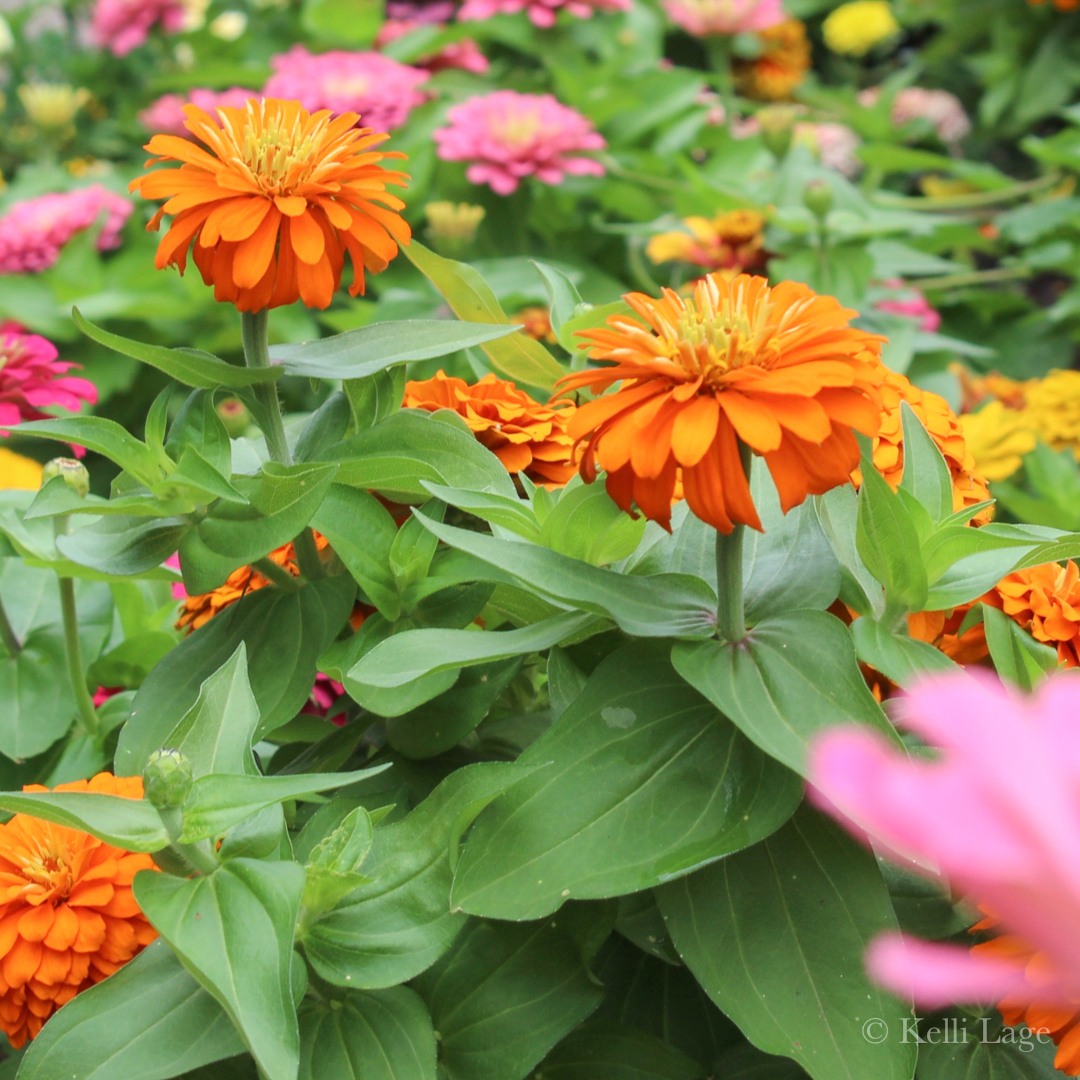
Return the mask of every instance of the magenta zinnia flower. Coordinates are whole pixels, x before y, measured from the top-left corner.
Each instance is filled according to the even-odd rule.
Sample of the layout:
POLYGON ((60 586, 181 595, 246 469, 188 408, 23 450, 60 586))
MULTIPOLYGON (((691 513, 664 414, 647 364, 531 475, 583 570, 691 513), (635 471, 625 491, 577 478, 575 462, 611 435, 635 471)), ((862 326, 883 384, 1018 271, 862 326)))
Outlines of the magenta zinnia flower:
POLYGON ((689 33, 697 36, 718 35, 731 35, 765 30, 784 21, 786 17, 781 0, 663 0, 663 6, 672 20, 689 33))
POLYGON ((575 17, 588 19, 596 11, 625 11, 631 7, 630 0, 465 0, 458 13, 459 20, 466 21, 484 20, 501 14, 514 14, 525 10, 534 25, 546 28, 554 25, 559 10, 565 10, 575 17))
POLYGON ((259 99, 262 95, 256 91, 235 87, 220 91, 198 88, 184 95, 170 93, 160 97, 138 114, 139 122, 151 133, 176 135, 187 138, 191 137, 185 126, 186 117, 183 111, 184 105, 191 104, 212 115, 218 107, 244 108, 248 100, 259 99))
POLYGON ((954 1001, 991 1001, 1013 994, 1030 1001, 1051 1002, 1080 994, 1080 725, 1080 681, 1073 675, 1050 676, 1029 699, 1016 696, 986 672, 973 671, 926 680, 903 701, 904 723, 941 751, 936 761, 913 757, 869 731, 847 727, 824 734, 812 749, 810 778, 822 807, 878 846, 948 880, 952 888, 993 913, 1003 927, 1044 954, 1048 967, 1038 972, 1038 986, 1025 983, 1025 965, 968 952, 964 947, 911 941, 892 935, 877 940, 868 955, 871 973, 885 985, 932 1008, 954 1001))
POLYGON ((465 175, 472 183, 489 185, 497 194, 507 195, 516 190, 522 178, 533 175, 546 184, 560 184, 566 174, 602 176, 605 170, 601 163, 591 158, 568 155, 605 149, 606 142, 586 117, 559 102, 551 95, 522 94, 511 90, 502 90, 471 98, 449 109, 447 115, 448 125, 432 133, 442 160, 471 162, 465 175))
MULTIPOLYGON (((93 383, 83 378, 67 376, 66 372, 79 365, 59 360, 56 347, 44 337, 26 332, 24 328, 13 322, 0 323, 0 425, 16 425, 22 422, 49 418, 43 408, 58 407, 77 413, 84 403, 93 405, 97 400, 97 390, 93 383)), ((76 454, 82 457, 83 449, 75 447, 76 454)))
POLYGON ((175 33, 182 29, 185 15, 182 0, 96 0, 91 16, 90 37, 94 44, 101 48, 107 48, 116 56, 125 56, 145 42, 154 26, 159 24, 166 33, 175 33))
POLYGON ((924 293, 919 289, 912 287, 905 287, 905 283, 899 279, 891 279, 884 282, 884 285, 897 290, 900 295, 894 298, 880 300, 876 305, 877 309, 909 318, 918 324, 921 330, 932 333, 936 332, 940 327, 942 320, 940 313, 930 305, 924 293))
POLYGON ((392 131, 406 122, 412 109, 426 100, 418 87, 429 79, 429 72, 403 64, 375 52, 356 52, 334 51, 314 55, 301 45, 296 45, 289 52, 273 57, 270 63, 274 72, 262 90, 265 97, 299 101, 309 113, 327 109, 336 114, 350 112, 359 113, 362 125, 383 132, 392 131))
POLYGON ((40 272, 56 264, 62 248, 76 234, 100 221, 101 229, 97 242, 99 251, 119 247, 121 231, 133 209, 131 201, 98 185, 63 193, 51 193, 17 203, 0 218, 0 274, 40 272))

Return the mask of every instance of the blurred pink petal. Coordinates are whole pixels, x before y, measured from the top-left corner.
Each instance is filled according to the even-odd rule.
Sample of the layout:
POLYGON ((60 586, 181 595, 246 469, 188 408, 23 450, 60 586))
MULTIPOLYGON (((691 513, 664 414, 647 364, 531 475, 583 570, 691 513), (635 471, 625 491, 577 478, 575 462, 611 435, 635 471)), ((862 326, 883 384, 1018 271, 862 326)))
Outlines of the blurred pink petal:
POLYGON ((542 28, 549 28, 555 24, 559 10, 565 10, 576 18, 590 18, 595 11, 608 12, 629 10, 632 0, 465 0, 458 12, 457 18, 463 21, 481 21, 500 15, 507 15, 525 11, 533 24, 542 28))
POLYGON ((191 137, 185 126, 186 117, 183 111, 185 105, 192 104, 212 115, 217 107, 228 107, 243 108, 248 100, 261 98, 261 93, 251 90, 236 87, 220 91, 199 88, 193 89, 186 94, 164 94, 138 114, 139 121, 149 132, 176 135, 187 138, 191 137))
POLYGON ((663 6, 672 20, 689 33, 697 36, 742 34, 764 30, 783 22, 786 17, 781 0, 663 0, 663 6))
POLYGON ((124 56, 145 42, 153 28, 159 24, 166 33, 176 33, 182 28, 185 16, 184 0, 96 0, 91 16, 90 36, 94 44, 102 48, 108 48, 115 56, 124 56))

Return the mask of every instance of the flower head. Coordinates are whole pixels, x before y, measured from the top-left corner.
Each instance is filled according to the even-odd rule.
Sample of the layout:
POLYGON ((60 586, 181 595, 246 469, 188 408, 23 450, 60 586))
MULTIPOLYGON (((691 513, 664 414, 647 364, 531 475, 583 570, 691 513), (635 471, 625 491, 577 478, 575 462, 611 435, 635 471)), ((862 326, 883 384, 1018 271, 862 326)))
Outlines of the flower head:
POLYGON ((748 271, 761 271, 766 261, 763 231, 766 219, 758 211, 743 209, 718 213, 712 220, 694 215, 682 220, 683 229, 658 234, 649 239, 645 252, 653 263, 676 261, 691 263, 711 271, 725 271, 729 276, 748 271))
POLYGON ((511 14, 526 11, 530 20, 534 25, 547 28, 555 24, 558 12, 563 9, 576 18, 590 18, 595 11, 608 12, 630 10, 631 0, 465 0, 458 13, 458 18, 463 21, 485 20, 498 15, 511 14))
POLYGON ((101 226, 96 243, 98 250, 103 251, 119 247, 121 231, 133 209, 131 201, 108 190, 98 183, 87 187, 63 193, 50 193, 14 204, 0 219, 0 274, 41 272, 56 264, 63 247, 77 234, 97 224, 101 226))
POLYGON ((1024 405, 1028 421, 1042 440, 1056 450, 1071 448, 1080 459, 1080 371, 1068 370, 1054 370, 1043 378, 1028 381, 1023 387, 1024 405))
POLYGON ((797 19, 789 18, 760 32, 758 36, 761 46, 761 55, 751 60, 736 60, 734 71, 738 87, 746 96, 765 101, 786 101, 804 79, 811 66, 812 51, 804 23, 797 19))
POLYGON ((545 306, 530 306, 521 309, 514 314, 513 320, 521 325, 527 335, 535 340, 555 344, 558 339, 551 321, 551 313, 549 308, 545 306))
POLYGON ((198 88, 190 90, 186 95, 169 93, 161 96, 138 114, 138 118, 143 127, 150 132, 188 137, 184 107, 190 103, 206 113, 211 114, 220 107, 244 108, 248 100, 257 99, 261 96, 256 92, 242 88, 235 87, 221 91, 198 88))
POLYGON ((167 33, 178 33, 184 26, 185 10, 183 0, 96 0, 91 15, 90 36, 94 44, 101 48, 108 48, 115 56, 125 56, 147 40, 152 29, 158 24, 167 33))
POLYGON ((990 482, 1007 479, 1021 467, 1024 456, 1035 449, 1037 437, 1023 411, 1009 408, 1000 400, 990 400, 978 411, 961 414, 960 420, 966 444, 973 457, 977 471, 990 482))
POLYGON ((605 149, 606 142, 585 116, 558 102, 552 95, 523 94, 512 90, 501 90, 471 98, 447 110, 448 125, 432 133, 442 160, 470 162, 465 175, 472 183, 489 185, 497 194, 507 195, 515 191, 523 178, 533 175, 546 184, 560 184, 566 174, 602 176, 605 170, 601 163, 591 158, 571 155, 605 149))
POLYGON ((698 517, 726 534, 739 522, 761 529, 740 453, 739 440, 764 459, 776 484, 784 511, 847 481, 860 456, 853 429, 870 436, 881 424, 881 337, 849 326, 856 313, 798 283, 784 282, 770 289, 765 278, 742 275, 731 280, 716 272, 698 281, 690 300, 666 289, 659 301, 638 292, 624 297, 639 318, 623 315, 609 317, 606 328, 583 331, 593 360, 613 361, 612 366, 573 373, 559 382, 564 391, 586 386, 596 395, 621 381, 620 390, 582 405, 568 427, 572 438, 585 442, 581 476, 592 482, 599 466, 607 471, 606 487, 617 504, 629 512, 634 503, 647 517, 668 526, 676 480, 681 479, 688 505, 698 517))
MULTIPOLYGON (((129 853, 82 832, 19 813, 0 826, 0 1027, 17 1049, 36 1036, 49 1016, 73 997, 118 970, 156 937, 156 933, 141 912, 130 888, 137 871, 155 868, 150 855, 129 853)), ((139 777, 119 778, 102 772, 92 779, 59 785, 54 791, 92 792, 139 800, 144 790, 139 777)), ((45 787, 30 784, 25 791, 47 791, 45 787)))
POLYGON ((959 99, 947 91, 914 86, 901 89, 894 99, 891 114, 892 123, 900 127, 917 120, 925 121, 931 125, 940 140, 949 145, 955 145, 971 131, 971 123, 959 99))
POLYGON ((90 92, 84 88, 77 89, 68 84, 57 84, 38 82, 27 82, 18 87, 18 96, 29 119, 40 129, 47 131, 61 131, 69 127, 77 114, 90 99, 90 92))
POLYGON ((40 488, 43 468, 40 463, 0 447, 0 490, 28 490, 35 491, 40 488))
POLYGON ((523 473, 536 482, 549 485, 563 485, 573 476, 575 469, 572 463, 572 440, 566 429, 574 413, 573 407, 565 403, 560 407, 541 404, 510 382, 489 374, 473 385, 440 371, 432 379, 407 382, 403 407, 435 411, 448 408, 463 417, 479 442, 495 453, 509 473, 523 473))
POLYGON ((1080 570, 1075 562, 1068 560, 1065 564, 1049 563, 1008 574, 983 600, 996 605, 1032 634, 1035 639, 1055 647, 1061 664, 1068 668, 1080 667, 1080 570))
POLYGON ((219 108, 219 122, 193 105, 185 106, 188 129, 207 149, 171 135, 155 135, 145 147, 161 161, 181 162, 180 169, 159 170, 132 181, 131 188, 149 199, 167 199, 147 227, 156 230, 164 213, 175 215, 157 250, 156 267, 175 265, 183 273, 190 247, 205 284, 213 284, 217 300, 235 303, 240 311, 256 311, 302 300, 307 306, 326 308, 340 285, 346 251, 355 269, 350 295, 364 292, 364 271, 380 273, 409 238, 409 228, 397 212, 405 204, 386 190, 388 185, 403 186, 406 175, 382 168, 381 159, 402 156, 373 149, 387 137, 356 126, 359 117, 349 112, 335 118, 327 111, 310 114, 297 103, 269 99, 249 102, 244 109, 219 108))
POLYGON ((853 0, 835 9, 826 19, 822 28, 826 44, 834 53, 861 57, 898 34, 900 28, 888 0, 853 0))
POLYGON ((1080 732, 1074 720, 1080 707, 1080 681, 1070 675, 1050 676, 1030 698, 1017 698, 988 673, 972 671, 928 679, 903 699, 903 723, 940 750, 935 761, 912 756, 869 731, 847 728, 820 735, 811 753, 810 780, 827 810, 886 848, 946 875, 952 888, 993 911, 1004 927, 1046 957, 1034 983, 1026 978, 1025 963, 971 954, 963 946, 931 945, 889 937, 875 943, 869 958, 872 975, 891 988, 929 1006, 1014 996, 1013 1001, 1057 1003, 1080 994, 1080 825, 1075 796, 1080 783, 1080 732))
POLYGON ((663 6, 674 22, 689 33, 697 36, 718 35, 731 35, 766 30, 783 22, 786 18, 781 0, 663 0, 663 6))
POLYGON ((427 204, 424 209, 428 224, 428 233, 434 245, 448 254, 453 255, 462 253, 472 244, 481 223, 486 215, 485 208, 478 205, 445 201, 435 201, 427 204))
POLYGON ((265 97, 299 102, 302 107, 312 113, 327 109, 336 116, 354 112, 366 128, 386 132, 399 128, 407 121, 412 109, 427 99, 418 88, 430 78, 429 72, 400 63, 377 52, 332 51, 314 55, 301 45, 296 45, 287 52, 271 58, 272 73, 263 90, 265 97))
POLYGON ((94 404, 97 400, 97 389, 91 381, 65 374, 78 365, 58 359, 58 351, 53 344, 41 336, 28 333, 14 323, 0 324, 0 425, 16 425, 22 422, 49 418, 42 409, 59 407, 76 413, 85 404, 94 404))
POLYGON ((883 284, 902 292, 901 296, 880 300, 875 306, 879 310, 909 318, 917 323, 921 331, 935 333, 941 326, 941 316, 929 303, 921 291, 913 287, 905 289, 903 281, 899 279, 891 279, 883 284))
POLYGON ((804 121, 794 124, 793 139, 795 143, 805 146, 817 155, 823 165, 836 171, 849 178, 855 176, 863 165, 857 154, 861 141, 856 131, 841 123, 804 121))

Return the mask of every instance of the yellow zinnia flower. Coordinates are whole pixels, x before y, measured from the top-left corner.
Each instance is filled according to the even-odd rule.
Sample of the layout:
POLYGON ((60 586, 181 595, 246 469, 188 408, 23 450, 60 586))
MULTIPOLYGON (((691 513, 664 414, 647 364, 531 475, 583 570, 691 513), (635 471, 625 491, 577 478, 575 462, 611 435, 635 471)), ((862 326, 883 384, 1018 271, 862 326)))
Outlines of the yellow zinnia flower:
POLYGON ((878 45, 897 34, 900 28, 889 3, 884 0, 854 0, 835 9, 824 22, 822 29, 826 45, 835 53, 859 57, 864 56, 878 45))
POLYGON ((1024 455, 1034 450, 1037 440, 1025 413, 1016 409, 1011 409, 999 400, 991 400, 979 411, 961 415, 960 419, 968 449, 974 458, 977 470, 989 481, 1005 480, 1020 468, 1024 455))
POLYGON ((38 490, 41 486, 43 466, 37 462, 0 447, 0 490, 38 490))

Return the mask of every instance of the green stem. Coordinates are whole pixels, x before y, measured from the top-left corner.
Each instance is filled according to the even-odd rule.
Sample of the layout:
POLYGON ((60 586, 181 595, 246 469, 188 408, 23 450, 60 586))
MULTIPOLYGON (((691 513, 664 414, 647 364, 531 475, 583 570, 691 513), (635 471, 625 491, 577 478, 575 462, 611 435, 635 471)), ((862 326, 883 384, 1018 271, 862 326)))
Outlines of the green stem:
MULTIPOLYGON (((275 382, 254 386, 254 392, 263 408, 266 420, 265 438, 269 455, 275 462, 288 466, 294 464, 285 433, 279 396, 275 382)), ((268 343, 268 309, 255 312, 241 312, 243 350, 246 366, 253 368, 270 366, 268 343)), ((311 530, 305 529, 293 540, 302 573, 310 580, 324 577, 323 569, 311 530)))
POLYGON ((86 734, 95 739, 99 732, 98 717, 86 681, 78 632, 78 620, 74 589, 74 579, 60 576, 59 585, 67 665, 81 724, 86 734))
POLYGON ((716 76, 716 81, 725 115, 724 123, 726 130, 731 131, 736 119, 735 113, 734 82, 733 77, 731 39, 726 35, 713 34, 706 37, 704 41, 710 64, 716 76))
POLYGON ((304 583, 303 579, 295 577, 268 557, 264 557, 251 563, 252 569, 256 570, 277 586, 289 591, 297 591, 304 583))
POLYGON ((193 844, 180 842, 179 838, 182 833, 183 823, 183 813, 179 807, 158 810, 170 839, 170 849, 186 863, 203 874, 213 873, 218 867, 218 861, 209 840, 204 840, 193 844))
POLYGON ((1013 266, 945 275, 909 280, 908 284, 925 292, 930 291, 1025 279, 1031 276, 1032 270, 1026 266, 1013 266))
MULTIPOLYGON (((717 627, 720 638, 729 642, 741 641, 746 635, 743 589, 743 540, 745 529, 744 524, 736 524, 731 533, 727 534, 717 531, 715 548, 718 594, 717 627)), ((740 441, 740 455, 743 470, 749 480, 751 457, 750 448, 740 441)))
POLYGON ((0 600, 0 638, 10 657, 15 657, 21 652, 22 646, 11 624, 2 602, 0 600))
POLYGON ((870 200, 878 206, 894 208, 916 208, 924 210, 945 212, 956 210, 988 208, 1019 199, 1057 185, 1063 180, 1063 173, 1056 170, 1038 178, 995 190, 948 196, 904 196, 889 192, 875 192, 870 200))

